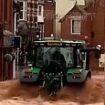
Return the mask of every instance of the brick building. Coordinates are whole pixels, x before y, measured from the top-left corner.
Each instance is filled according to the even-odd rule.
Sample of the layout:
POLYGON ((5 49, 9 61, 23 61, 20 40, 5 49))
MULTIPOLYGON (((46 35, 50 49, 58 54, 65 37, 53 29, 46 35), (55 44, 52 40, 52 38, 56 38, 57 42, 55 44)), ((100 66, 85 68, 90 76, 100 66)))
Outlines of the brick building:
POLYGON ((22 0, 20 1, 21 9, 20 7, 21 17, 20 14, 16 16, 19 18, 14 17, 16 18, 14 19, 18 19, 16 20, 19 21, 15 23, 15 30, 16 30, 18 22, 22 21, 25 21, 26 22, 29 29, 28 36, 31 37, 31 36, 36 37, 37 33, 40 37, 40 38, 47 37, 54 33, 54 24, 55 16, 54 18, 55 14, 55 1, 53 0, 26 0, 28 1, 24 0, 22 0))
POLYGON ((1 23, 5 24, 5 28, 9 30, 9 31, 13 31, 13 0, 0 0, 0 23, 1 23))
POLYGON ((55 0, 47 0, 45 1, 44 12, 44 22, 45 26, 44 31, 44 36, 47 37, 51 36, 51 34, 54 34, 55 36, 55 13, 56 9, 55 11, 56 5, 55 0))
MULTIPOLYGON (((61 36, 63 39, 76 40, 76 39, 79 40, 87 40, 87 43, 92 47, 98 45, 96 44, 101 44, 103 48, 105 43, 104 26, 104 8, 103 3, 104 5, 104 0, 86 0, 85 3, 85 5, 83 6, 75 4, 73 8, 61 19, 60 18, 61 26, 61 36)), ((92 52, 90 55, 92 60, 90 60, 90 64, 91 68, 95 70, 100 69, 98 66, 99 66, 99 61, 95 59, 94 55, 92 52)))
POLYGON ((4 56, 7 52, 10 53, 12 52, 12 50, 8 45, 7 43, 6 45, 7 40, 9 37, 9 35, 12 35, 13 29, 13 0, 0 0, 0 80, 5 80, 13 78, 13 62, 7 62, 4 58, 4 56))
MULTIPOLYGON (((32 41, 37 39, 37 37, 38 37, 43 40, 45 38, 43 37, 48 37, 52 35, 50 34, 54 34, 54 27, 55 23, 54 25, 55 15, 55 0, 21 0, 17 2, 14 3, 18 6, 16 7, 19 7, 19 11, 15 13, 14 20, 14 30, 17 35, 21 35, 22 37, 22 45, 21 50, 20 48, 17 55, 19 55, 19 51, 20 52, 24 53, 24 56, 22 60, 24 60, 21 62, 24 62, 24 65, 27 64, 28 60, 29 60, 28 57, 26 59, 26 52, 28 52, 28 47, 29 49, 30 44, 32 41)), ((17 62, 19 65, 19 60, 17 62)), ((19 59, 18 57, 17 59, 19 59)))

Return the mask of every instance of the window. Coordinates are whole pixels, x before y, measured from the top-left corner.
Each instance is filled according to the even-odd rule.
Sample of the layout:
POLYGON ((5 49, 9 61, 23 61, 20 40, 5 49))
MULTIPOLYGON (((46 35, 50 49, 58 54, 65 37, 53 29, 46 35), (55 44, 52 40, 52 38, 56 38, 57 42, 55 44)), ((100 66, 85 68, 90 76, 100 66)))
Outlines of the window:
POLYGON ((27 20, 27 4, 24 0, 23 2, 20 2, 20 9, 19 20, 27 20))
POLYGON ((35 15, 34 19, 34 22, 37 22, 37 17, 35 15))
POLYGON ((37 10, 37 4, 35 2, 34 6, 37 10))
POLYGON ((33 20, 33 16, 30 16, 30 22, 34 21, 33 20))
POLYGON ((38 10, 39 15, 41 15, 41 11, 42 7, 40 5, 39 7, 39 12, 38 10))
POLYGON ((41 32, 43 32, 43 24, 41 23, 39 23, 38 26, 41 32))
POLYGON ((37 48, 36 52, 37 50, 36 55, 36 59, 35 63, 36 61, 36 66, 41 67, 43 67, 43 65, 49 65, 51 61, 51 60, 55 60, 63 65, 65 61, 66 65, 66 67, 69 68, 74 66, 74 60, 73 55, 74 57, 73 53, 73 49, 71 46, 70 48, 64 47, 63 48, 57 47, 41 47, 37 48), (56 52, 56 54, 53 53, 56 52), (54 56, 55 54, 55 58, 54 56))
POLYGON ((38 13, 37 11, 38 22, 44 22, 44 5, 39 4, 41 5, 39 5, 38 3, 38 13))
POLYGON ((78 20, 73 19, 71 22, 71 33, 74 34, 80 34, 81 32, 81 20, 78 19, 78 20))
POLYGON ((30 3, 30 8, 33 8, 33 3, 30 3))

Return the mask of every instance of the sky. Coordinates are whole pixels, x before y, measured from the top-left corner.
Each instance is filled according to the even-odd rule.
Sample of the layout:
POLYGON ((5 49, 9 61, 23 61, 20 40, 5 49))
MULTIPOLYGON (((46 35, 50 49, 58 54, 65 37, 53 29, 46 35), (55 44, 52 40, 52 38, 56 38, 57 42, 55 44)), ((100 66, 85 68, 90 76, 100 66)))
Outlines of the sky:
MULTIPOLYGON (((55 0, 56 2, 56 14, 60 16, 61 17, 71 9, 75 3, 75 0, 55 0)), ((78 5, 79 4, 83 4, 84 2, 83 1, 85 0, 77 0, 78 5)))

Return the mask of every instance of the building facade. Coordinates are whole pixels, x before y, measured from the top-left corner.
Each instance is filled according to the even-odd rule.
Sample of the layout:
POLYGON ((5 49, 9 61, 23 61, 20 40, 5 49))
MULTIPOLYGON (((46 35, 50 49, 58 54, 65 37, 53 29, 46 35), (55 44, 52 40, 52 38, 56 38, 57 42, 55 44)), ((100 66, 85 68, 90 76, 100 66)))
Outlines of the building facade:
MULTIPOLYGON (((105 47, 104 48, 105 44, 105 29, 104 31, 105 27, 104 24, 105 18, 104 9, 105 11, 104 5, 105 7, 105 1, 103 0, 96 0, 94 1, 95 0, 92 1, 86 5, 85 9, 87 12, 92 14, 91 28, 89 32, 90 32, 90 37, 89 35, 90 39, 90 44, 91 42, 93 46, 94 46, 98 44, 102 45, 103 50, 105 47)), ((94 67, 92 68, 97 69, 99 66, 99 60, 94 59, 94 56, 92 61, 90 60, 91 67, 94 67)), ((88 1, 90 0, 86 0, 88 1)), ((99 69, 101 69, 100 67, 99 69)))
POLYGON ((84 20, 85 16, 85 12, 81 9, 82 7, 83 6, 78 6, 76 3, 73 8, 61 19, 60 18, 61 26, 61 38, 66 39, 76 40, 77 38, 77 40, 84 39, 85 33, 83 32, 84 26, 83 25, 83 21, 86 21, 84 20))
MULTIPOLYGON (((50 37, 52 33, 53 35, 54 33, 54 22, 55 16, 54 18, 55 14, 55 1, 53 0, 18 0, 20 1, 16 2, 17 7, 19 7, 19 11, 16 12, 14 18, 14 30, 17 36, 18 35, 22 36, 22 45, 21 50, 20 48, 17 55, 19 55, 17 59, 21 59, 25 66, 26 64, 27 66, 27 63, 31 62, 30 55, 29 56, 26 54, 29 54, 29 50, 31 45, 30 43, 31 43, 35 40, 39 39, 42 40, 46 37, 50 37), (23 60, 21 57, 20 52, 24 55, 23 60)), ((19 65, 19 60, 18 63, 19 65)))
POLYGON ((12 49, 10 48, 6 42, 8 41, 9 35, 12 35, 13 29, 13 0, 0 0, 0 80, 5 80, 13 78, 13 62, 7 62, 5 58, 5 55, 8 53, 12 54, 10 53, 12 53, 12 49))
MULTIPOLYGON (((103 40, 105 40, 104 29, 104 8, 103 3, 104 5, 104 0, 88 0, 84 3, 87 3, 83 6, 75 4, 73 8, 61 19, 60 18, 61 26, 61 38, 65 39, 68 40, 66 39, 73 40, 86 40, 87 44, 91 47, 94 47, 99 44, 104 48, 105 41, 103 40)), ((90 54, 92 60, 90 60, 90 65, 92 69, 97 70, 102 69, 100 68, 99 67, 99 60, 98 60, 95 58, 93 53, 90 54)))
MULTIPOLYGON (((27 27, 29 30, 29 32, 25 34, 28 34, 29 37, 36 37, 36 35, 40 35, 39 36, 42 40, 45 37, 47 37, 54 33, 54 22, 55 16, 54 18, 55 14, 55 1, 53 0, 22 0, 20 1, 19 2, 21 7, 20 9, 20 13, 18 14, 17 15, 14 19, 18 22, 15 23, 15 30, 18 30, 16 29, 18 24, 22 21, 25 21, 27 25, 27 27)), ((20 35, 22 33, 21 31, 20 35)))

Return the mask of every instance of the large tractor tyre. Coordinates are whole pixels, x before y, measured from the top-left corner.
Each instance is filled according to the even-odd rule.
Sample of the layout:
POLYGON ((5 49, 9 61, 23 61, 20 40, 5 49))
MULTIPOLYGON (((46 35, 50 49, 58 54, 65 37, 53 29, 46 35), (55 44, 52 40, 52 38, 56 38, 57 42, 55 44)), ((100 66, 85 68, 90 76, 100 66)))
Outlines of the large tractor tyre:
POLYGON ((44 77, 43 76, 41 71, 36 82, 36 84, 41 85, 43 84, 44 77))
POLYGON ((63 75, 63 79, 62 83, 63 81, 63 85, 64 87, 67 83, 67 80, 66 75, 63 75))
POLYGON ((83 86, 87 86, 90 81, 91 77, 91 73, 89 72, 86 77, 85 82, 84 80, 81 84, 81 86, 85 87, 83 86))

